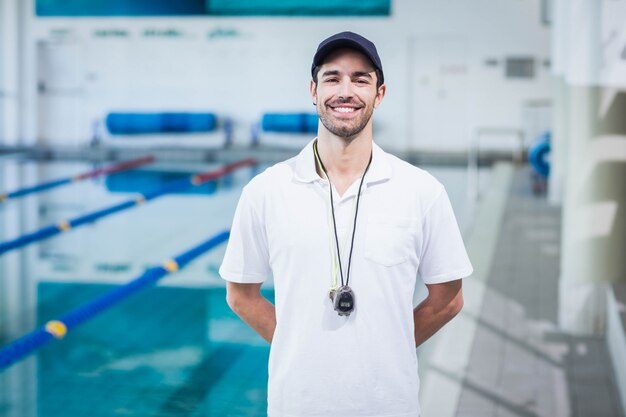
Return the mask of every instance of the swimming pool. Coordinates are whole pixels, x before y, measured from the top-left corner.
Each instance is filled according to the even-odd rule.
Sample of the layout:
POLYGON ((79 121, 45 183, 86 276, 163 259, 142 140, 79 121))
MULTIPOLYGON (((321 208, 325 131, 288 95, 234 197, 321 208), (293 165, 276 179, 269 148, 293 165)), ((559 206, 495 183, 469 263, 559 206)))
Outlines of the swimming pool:
MULTIPOLYGON (((221 245, 198 259, 179 273, 163 279, 159 286, 144 290, 69 333, 64 339, 49 343, 35 354, 0 373, 0 415, 7 416, 180 416, 220 415, 237 416, 265 416, 268 346, 232 313, 226 305, 224 286, 217 272, 226 245, 221 245)), ((263 167, 241 169, 223 179, 190 192, 164 196, 150 203, 0 256, 1 293, 0 336, 3 345, 68 310, 94 298, 118 284, 126 282, 142 273, 145 268, 158 264, 228 227, 242 187, 263 167)), ((137 193, 183 176, 216 168, 210 164, 157 164, 134 171, 82 182, 0 204, 0 240, 4 241, 53 223, 134 197, 137 193)), ((0 190, 8 190, 89 170, 92 166, 84 163, 19 161, 4 158, 0 163, 0 190)), ((428 170, 442 181, 447 189, 462 228, 467 229, 471 223, 472 205, 467 203, 467 178, 465 169, 432 167, 428 170)), ((269 284, 264 293, 272 300, 273 292, 269 284)))

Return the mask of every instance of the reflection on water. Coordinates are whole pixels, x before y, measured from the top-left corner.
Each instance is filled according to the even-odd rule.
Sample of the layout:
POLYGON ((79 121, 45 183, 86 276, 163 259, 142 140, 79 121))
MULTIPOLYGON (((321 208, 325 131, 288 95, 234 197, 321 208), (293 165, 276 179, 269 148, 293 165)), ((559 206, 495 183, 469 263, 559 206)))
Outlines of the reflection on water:
MULTIPOLYGON (((157 190, 162 188, 173 182, 186 179, 196 174, 195 172, 185 172, 163 171, 143 169, 124 172, 108 176, 105 181, 105 185, 108 191, 114 193, 139 193, 143 194, 157 190)), ((170 194, 212 194, 217 191, 218 183, 222 186, 233 186, 232 176, 228 175, 219 181, 209 181, 203 184, 197 186, 173 190, 170 194)))

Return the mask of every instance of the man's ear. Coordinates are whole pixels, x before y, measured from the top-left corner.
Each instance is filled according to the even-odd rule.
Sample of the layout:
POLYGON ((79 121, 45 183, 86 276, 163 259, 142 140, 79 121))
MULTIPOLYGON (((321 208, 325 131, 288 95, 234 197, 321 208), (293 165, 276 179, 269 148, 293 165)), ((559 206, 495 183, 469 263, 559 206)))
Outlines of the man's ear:
POLYGON ((386 84, 382 84, 378 89, 377 94, 375 99, 374 108, 377 108, 378 106, 382 101, 386 93, 386 84))
POLYGON ((317 86, 314 80, 311 80, 310 85, 310 92, 313 103, 315 106, 317 103, 317 95, 316 88, 317 86))

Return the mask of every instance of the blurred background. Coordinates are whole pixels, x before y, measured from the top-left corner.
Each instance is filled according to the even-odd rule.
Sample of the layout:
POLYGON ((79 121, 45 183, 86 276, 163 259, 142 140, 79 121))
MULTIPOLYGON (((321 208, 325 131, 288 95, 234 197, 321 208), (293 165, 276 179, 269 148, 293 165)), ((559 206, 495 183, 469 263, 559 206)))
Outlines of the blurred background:
MULTIPOLYGON (((265 416, 269 346, 237 318, 226 305, 224 284, 217 274, 241 188, 264 168, 294 155, 317 134, 317 118, 309 93, 311 59, 321 39, 348 29, 375 42, 384 65, 387 96, 374 115, 374 139, 383 149, 433 173, 447 188, 476 272, 464 282, 465 308, 456 319, 419 349, 423 416, 624 416, 626 389, 626 1, 618 0, 316 0, 0 0, 0 415, 13 417, 70 416, 265 416)), ((418 283, 415 304, 428 290, 418 283)), ((262 290, 273 300, 272 280, 262 290)))

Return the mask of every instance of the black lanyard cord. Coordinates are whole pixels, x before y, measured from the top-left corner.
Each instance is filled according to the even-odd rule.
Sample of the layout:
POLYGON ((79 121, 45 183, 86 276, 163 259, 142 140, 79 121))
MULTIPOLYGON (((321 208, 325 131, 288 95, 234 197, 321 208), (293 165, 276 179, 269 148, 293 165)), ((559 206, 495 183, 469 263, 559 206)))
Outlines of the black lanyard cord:
MULTIPOLYGON (((319 156, 317 148, 317 139, 313 145, 314 154, 329 183, 329 188, 331 211, 333 223, 334 233, 337 251, 337 255, 339 266, 341 282, 342 286, 344 286, 344 280, 341 261, 337 229, 335 215, 331 180, 321 159, 319 156)), ((348 263, 346 277, 345 286, 348 286, 349 282, 352 255, 357 221, 359 204, 362 186, 364 181, 365 176, 368 171, 372 161, 372 154, 371 152, 368 164, 364 172, 359 185, 357 196, 354 219, 348 263)))

